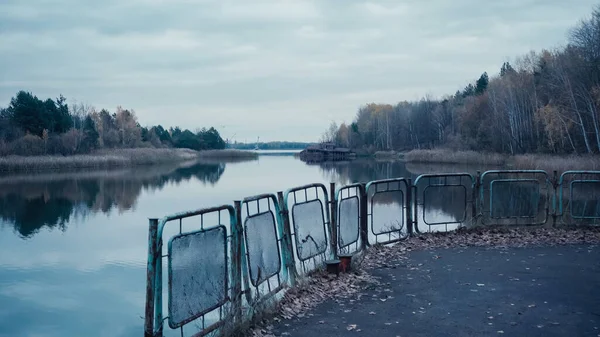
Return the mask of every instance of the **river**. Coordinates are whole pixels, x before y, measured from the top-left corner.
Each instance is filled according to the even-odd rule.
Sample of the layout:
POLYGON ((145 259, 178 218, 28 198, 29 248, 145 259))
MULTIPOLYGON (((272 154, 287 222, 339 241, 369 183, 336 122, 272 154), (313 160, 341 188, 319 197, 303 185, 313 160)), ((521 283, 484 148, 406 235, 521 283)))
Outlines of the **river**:
POLYGON ((140 336, 143 331, 148 225, 148 217, 160 217, 176 212, 231 203, 244 197, 268 192, 272 193, 308 183, 344 184, 396 177, 414 178, 422 173, 467 171, 472 173, 485 168, 406 164, 402 162, 380 161, 361 159, 351 162, 322 165, 307 165, 288 153, 284 155, 261 155, 258 160, 238 162, 212 162, 132 168, 106 171, 52 173, 0 176, 0 336, 40 336, 44 337, 83 336, 123 337, 140 336))

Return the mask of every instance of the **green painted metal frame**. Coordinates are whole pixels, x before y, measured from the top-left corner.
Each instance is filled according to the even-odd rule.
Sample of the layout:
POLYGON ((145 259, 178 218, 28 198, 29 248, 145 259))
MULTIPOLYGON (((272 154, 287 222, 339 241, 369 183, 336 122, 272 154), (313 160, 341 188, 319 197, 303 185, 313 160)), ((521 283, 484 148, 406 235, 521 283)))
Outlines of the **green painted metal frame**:
MULTIPOLYGON (((289 189, 284 192, 283 203, 283 208, 288 215, 289 213, 290 194, 294 196, 294 203, 292 206, 292 212, 294 207, 295 206, 305 204, 309 202, 317 201, 321 203, 321 208, 323 212, 324 231, 326 240, 329 244, 322 253, 314 254, 312 256, 304 258, 300 256, 298 249, 299 245, 300 244, 295 230, 296 226, 295 222, 289 227, 294 229, 293 233, 290 233, 294 238, 296 246, 296 255, 298 259, 302 263, 315 257, 322 254, 327 254, 327 250, 330 250, 329 258, 335 258, 335 251, 331 249, 331 233, 329 230, 331 222, 331 217, 329 208, 330 202, 326 187, 322 184, 318 183, 313 184, 308 184, 289 189), (305 202, 298 202, 295 193, 299 192, 304 190, 305 202), (315 189, 315 198, 308 200, 308 189, 315 189), (318 190, 322 192, 325 203, 323 203, 319 198, 318 190)), ((295 220, 292 214, 292 220, 295 220)))
POLYGON ((541 197, 539 179, 495 179, 490 182, 490 199, 489 197, 490 217, 492 219, 502 219, 523 218, 534 219, 537 215, 537 210, 534 215, 530 216, 515 216, 495 217, 493 214, 493 207, 494 201, 493 203, 494 196, 493 189, 494 185, 502 184, 519 183, 535 183, 537 188, 537 193, 535 194, 534 201, 535 204, 538 205, 541 197))
MULTIPOLYGON (((546 213, 543 222, 532 223, 527 225, 538 225, 545 224, 548 220, 548 216, 550 212, 550 207, 554 208, 554 203, 550 197, 550 190, 554 190, 553 186, 550 182, 548 173, 543 170, 491 170, 483 173, 479 179, 480 197, 479 195, 480 209, 479 215, 481 215, 484 225, 486 217, 484 213, 489 213, 490 220, 492 220, 491 215, 491 203, 489 204, 490 208, 488 212, 484 211, 488 208, 484 205, 485 199, 485 191, 486 183, 485 178, 489 175, 494 175, 492 174, 500 175, 504 174, 509 175, 519 175, 523 174, 528 175, 534 175, 536 174, 543 175, 545 184, 547 189, 546 202, 546 213)), ((519 217, 510 217, 506 218, 497 218, 493 220, 499 220, 524 219, 519 217)), ((494 180, 489 181, 490 187, 490 200, 491 198, 491 185, 494 180)), ((522 180, 518 178, 512 178, 516 180, 522 180)), ((539 193, 540 197, 541 199, 541 193, 539 193)), ((539 209, 537 215, 539 213, 539 209)))
MULTIPOLYGON (((446 174, 424 174, 417 177, 414 182, 413 191, 413 214, 417 214, 419 205, 423 206, 422 207, 423 221, 426 225, 431 226, 454 224, 463 224, 467 219, 469 199, 467 195, 468 191, 467 186, 471 191, 471 203, 476 203, 474 190, 476 184, 476 180, 474 176, 468 173, 448 173, 446 174), (426 203, 425 192, 430 187, 463 187, 465 190, 465 201, 464 199, 465 209, 463 219, 451 222, 443 222, 427 223, 425 215, 426 203), (471 182, 470 186, 463 184, 447 184, 447 178, 458 178, 460 182, 464 178, 468 178, 471 182), (427 178, 428 183, 423 190, 422 204, 419 204, 419 184, 427 178), (428 181, 439 178, 444 178, 444 184, 432 184, 428 181)), ((415 226, 414 228, 417 233, 420 233, 418 217, 414 219, 415 226)))
POLYGON ((277 275, 279 285, 260 297, 248 302, 259 303, 275 295, 285 287, 287 282, 289 284, 295 283, 295 279, 290 275, 295 275, 295 269, 291 268, 294 260, 293 252, 290 251, 286 241, 287 233, 285 226, 285 222, 283 217, 288 215, 281 208, 278 197, 273 194, 261 194, 243 199, 241 204, 247 206, 246 211, 247 217, 244 223, 244 227, 247 220, 253 216, 270 212, 274 217, 274 223, 276 231, 276 235, 279 263, 279 271, 275 274, 271 275, 261 282, 255 285, 251 280, 249 268, 251 263, 249 255, 247 251, 250 249, 248 246, 246 231, 244 230, 245 245, 244 246, 244 254, 247 258, 245 263, 243 263, 243 274, 249 276, 244 278, 245 289, 249 289, 248 279, 256 289, 264 282, 268 282, 271 277, 277 275), (266 199, 272 203, 274 208, 273 210, 269 208, 266 212, 260 212, 260 201, 266 199), (251 202, 257 202, 257 214, 250 215, 247 204, 251 202), (280 279, 279 273, 283 274, 280 279))
POLYGON ((335 227, 337 232, 337 253, 339 254, 344 249, 355 243, 358 245, 355 252, 365 248, 368 243, 368 237, 366 238, 367 242, 364 242, 365 238, 364 234, 362 234, 364 225, 363 223, 366 219, 364 216, 362 211, 363 207, 363 203, 366 203, 366 189, 364 184, 358 183, 344 186, 335 190, 335 202, 337 209, 337 222, 335 227), (349 243, 340 242, 340 229, 341 225, 340 216, 341 203, 346 200, 354 199, 355 197, 358 201, 358 223, 356 240, 349 243), (351 197, 348 191, 348 197, 344 198, 343 193, 344 190, 349 190, 352 189, 357 189, 357 194, 351 197))
MULTIPOLYGON (((554 204, 555 210, 558 205, 558 216, 564 216, 563 201, 563 194, 564 184, 567 177, 571 176, 582 175, 597 176, 600 178, 600 171, 573 170, 571 171, 566 171, 563 173, 561 175, 558 182, 558 202, 555 201, 554 204)), ((570 214, 573 219, 596 219, 600 218, 600 217, 572 217, 572 203, 569 203, 570 210, 570 214)), ((573 191, 572 187, 573 181, 571 181, 569 185, 569 190, 570 200, 573 200, 573 191)), ((595 182, 600 179, 587 180, 588 179, 580 179, 577 181, 586 182, 595 182)))
MULTIPOLYGON (((229 219, 231 228, 231 239, 232 259, 242 250, 243 243, 240 239, 241 235, 239 225, 236 220, 236 213, 234 207, 230 205, 221 206, 178 213, 162 218, 157 223, 156 219, 150 219, 150 236, 155 236, 149 239, 148 274, 153 273, 153 280, 147 284, 147 298, 145 330, 145 336, 162 336, 164 320, 163 317, 163 289, 162 285, 163 281, 162 262, 163 239, 162 237, 165 226, 172 221, 193 217, 216 212, 227 211, 229 215, 229 219), (151 324, 150 321, 152 311, 154 316, 151 324), (153 291, 149 290, 153 287, 153 291)), ((231 280, 233 289, 237 289, 241 283, 241 275, 235 274, 236 264, 233 262, 231 280)), ((223 325, 225 321, 219 321, 204 329, 197 335, 201 336, 209 333, 217 329, 223 325)), ((233 294, 226 296, 236 302, 239 298, 239 294, 233 294)), ((205 228, 201 220, 201 229, 205 228)), ((234 302, 234 307, 238 307, 234 302)))
POLYGON ((570 202, 569 204, 570 208, 569 213, 573 219, 586 219, 590 220, 595 219, 600 219, 600 215, 596 216, 589 216, 581 215, 583 216, 575 215, 574 216, 573 207, 573 202, 574 198, 573 191, 573 186, 576 184, 600 184, 600 180, 574 180, 569 183, 570 194, 570 202))
POLYGON ((371 222, 371 232, 375 237, 377 243, 386 244, 405 240, 412 235, 413 229, 412 206, 411 195, 412 197, 412 186, 411 179, 401 178, 393 178, 391 179, 375 180, 366 184, 365 189, 366 198, 365 199, 367 205, 371 204, 371 213, 366 212, 366 215, 371 222), (407 229, 407 234, 404 236, 399 235, 399 237, 391 240, 391 234, 396 232, 401 233, 402 229, 378 233, 373 230, 373 199, 376 194, 387 192, 398 192, 402 193, 403 204, 401 217, 407 229), (386 235, 390 236, 390 239, 386 241, 378 241, 377 236, 386 235), (394 190, 389 190, 389 183, 398 183, 398 189, 394 190), (388 188, 384 191, 378 191, 377 186, 382 184, 386 184, 388 188), (369 199, 369 192, 372 186, 375 186, 375 190, 369 199), (399 187, 402 183, 405 188, 405 192, 399 187))

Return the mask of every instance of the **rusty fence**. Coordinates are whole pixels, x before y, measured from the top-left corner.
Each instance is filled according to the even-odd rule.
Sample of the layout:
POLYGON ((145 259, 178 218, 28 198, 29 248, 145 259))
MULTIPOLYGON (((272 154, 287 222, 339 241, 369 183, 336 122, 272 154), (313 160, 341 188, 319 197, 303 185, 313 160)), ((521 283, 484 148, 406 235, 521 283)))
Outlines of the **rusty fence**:
POLYGON ((309 184, 273 194, 266 194, 249 197, 232 204, 180 213, 149 221, 147 278, 144 335, 148 337, 177 336, 203 336, 237 326, 251 318, 271 301, 277 301, 286 289, 295 286, 300 278, 323 266, 326 261, 363 252, 370 245, 395 243, 424 232, 449 231, 464 226, 487 225, 600 225, 600 171, 568 171, 559 176, 536 170, 502 170, 473 175, 466 173, 420 175, 417 179, 397 178, 353 184, 336 188, 335 184, 309 184))

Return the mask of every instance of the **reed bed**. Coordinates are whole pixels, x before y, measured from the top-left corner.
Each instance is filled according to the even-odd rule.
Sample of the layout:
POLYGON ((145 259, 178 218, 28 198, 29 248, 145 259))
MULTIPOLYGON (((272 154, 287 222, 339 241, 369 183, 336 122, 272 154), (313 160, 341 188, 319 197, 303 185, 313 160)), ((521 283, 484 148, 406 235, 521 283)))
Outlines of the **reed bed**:
POLYGON ((37 156, 8 156, 0 158, 0 172, 28 172, 47 171, 71 169, 92 168, 107 168, 154 164, 177 161, 183 161, 198 158, 198 152, 185 149, 169 149, 138 148, 134 149, 121 149, 101 150, 90 154, 66 156, 55 155, 37 156))
POLYGON ((550 172, 554 171, 563 172, 570 170, 600 170, 600 156, 596 155, 564 155, 526 154, 513 156, 495 153, 486 153, 471 151, 456 151, 440 149, 435 149, 431 150, 413 150, 404 154, 404 161, 414 163, 422 163, 455 164, 483 166, 493 166, 514 169, 538 169, 550 172))
POLYGON ((431 150, 412 150, 404 155, 404 160, 408 162, 434 163, 455 164, 467 164, 490 165, 496 166, 505 164, 507 156, 495 153, 484 153, 472 151, 454 151, 442 149, 433 149, 431 150))

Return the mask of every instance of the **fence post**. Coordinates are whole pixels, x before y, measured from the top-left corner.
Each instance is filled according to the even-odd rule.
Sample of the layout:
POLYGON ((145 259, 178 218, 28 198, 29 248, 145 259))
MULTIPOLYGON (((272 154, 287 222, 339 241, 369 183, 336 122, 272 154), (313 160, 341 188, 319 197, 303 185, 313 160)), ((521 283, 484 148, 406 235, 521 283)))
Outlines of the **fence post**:
POLYGON ((479 198, 479 191, 481 183, 481 172, 477 171, 475 179, 475 183, 473 187, 472 194, 473 201, 472 206, 472 213, 473 219, 477 225, 478 220, 478 216, 479 198))
POLYGON ((413 232, 412 211, 412 194, 413 188, 412 183, 412 179, 407 179, 407 183, 408 189, 407 188, 406 207, 406 214, 407 234, 412 237, 413 232))
POLYGON ((154 308, 155 276, 155 272, 156 252, 157 248, 156 243, 157 239, 158 219, 154 218, 149 219, 148 251, 147 274, 145 315, 144 332, 144 337, 153 337, 154 331, 154 314, 155 306, 154 308))
POLYGON ((242 265, 244 262, 242 254, 243 228, 241 219, 242 209, 240 200, 234 201, 235 216, 235 220, 232 226, 232 245, 231 249, 232 259, 232 300, 233 318, 235 322, 240 322, 242 314, 241 309, 242 281, 242 265))
POLYGON ((290 285, 293 288, 296 284, 296 280, 297 272, 295 264, 291 232, 291 228, 289 218, 289 214, 288 207, 284 199, 283 193, 280 190, 277 194, 279 206, 280 206, 280 216, 284 223, 278 223, 278 226, 282 226, 281 231, 283 233, 282 238, 283 242, 282 246, 282 250, 285 267, 287 269, 287 273, 289 277, 290 285))
POLYGON ((360 209, 359 207, 360 221, 361 249, 365 249, 369 246, 368 237, 368 220, 367 216, 368 210, 368 203, 366 189, 366 184, 361 183, 359 188, 360 198, 360 209))
POLYGON ((553 173, 553 177, 552 184, 553 188, 552 213, 553 222, 552 226, 555 227, 557 222, 557 193, 559 186, 558 182, 559 180, 558 175, 558 171, 554 169, 553 173))
POLYGON ((330 185, 330 240, 330 244, 333 254, 333 258, 337 258, 337 226, 337 204, 336 195, 335 184, 333 181, 330 185))

